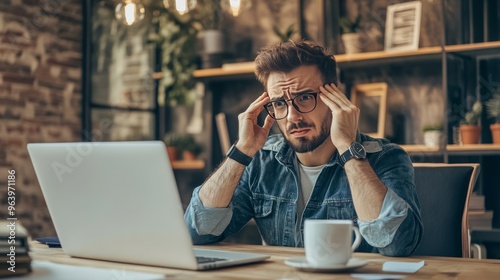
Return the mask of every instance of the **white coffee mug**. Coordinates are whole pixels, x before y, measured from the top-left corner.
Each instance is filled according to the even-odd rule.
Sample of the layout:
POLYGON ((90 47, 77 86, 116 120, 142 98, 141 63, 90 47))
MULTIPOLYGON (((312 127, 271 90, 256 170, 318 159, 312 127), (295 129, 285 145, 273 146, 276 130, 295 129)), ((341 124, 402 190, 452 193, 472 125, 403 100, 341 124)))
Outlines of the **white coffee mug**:
POLYGON ((306 220, 304 228, 304 244, 307 262, 311 265, 320 267, 327 266, 345 265, 351 259, 353 251, 358 247, 361 242, 361 236, 358 229, 354 227, 351 220, 306 220), (356 235, 354 243, 352 243, 352 235, 353 229, 356 235))

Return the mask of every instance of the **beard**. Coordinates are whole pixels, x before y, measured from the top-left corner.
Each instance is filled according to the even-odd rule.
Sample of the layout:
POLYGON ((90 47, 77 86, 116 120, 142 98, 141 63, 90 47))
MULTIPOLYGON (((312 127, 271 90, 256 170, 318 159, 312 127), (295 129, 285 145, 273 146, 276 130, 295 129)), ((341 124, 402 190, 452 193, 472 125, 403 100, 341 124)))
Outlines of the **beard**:
MULTIPOLYGON (((321 145, 330 137, 331 115, 330 117, 323 122, 321 126, 320 135, 316 136, 309 140, 307 137, 302 137, 295 139, 299 143, 294 143, 289 139, 288 134, 284 133, 280 126, 279 128, 281 132, 289 146, 297 153, 305 153, 310 152, 314 150, 321 145)), ((309 128, 313 128, 316 126, 305 122, 301 121, 297 123, 290 124, 286 131, 291 131, 292 129, 309 128)))

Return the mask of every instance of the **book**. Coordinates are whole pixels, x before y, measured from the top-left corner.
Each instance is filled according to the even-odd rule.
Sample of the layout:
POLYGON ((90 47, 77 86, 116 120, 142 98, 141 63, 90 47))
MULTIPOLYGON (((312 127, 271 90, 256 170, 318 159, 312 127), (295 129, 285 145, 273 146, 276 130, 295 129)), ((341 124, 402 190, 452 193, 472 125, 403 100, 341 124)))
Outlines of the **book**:
POLYGON ((15 276, 25 274, 31 272, 31 258, 28 253, 29 249, 28 240, 28 232, 18 220, 4 220, 0 222, 0 277, 7 276, 15 276))
POLYGON ((0 269, 0 277, 5 277, 23 275, 29 273, 32 271, 31 266, 30 267, 22 268, 15 268, 14 271, 12 271, 5 269, 0 269))
POLYGON ((492 229, 492 227, 493 211, 489 210, 473 210, 468 212, 469 228, 472 229, 492 229))
POLYGON ((485 208, 485 199, 484 195, 482 195, 472 194, 469 201, 469 210, 484 210, 485 208))

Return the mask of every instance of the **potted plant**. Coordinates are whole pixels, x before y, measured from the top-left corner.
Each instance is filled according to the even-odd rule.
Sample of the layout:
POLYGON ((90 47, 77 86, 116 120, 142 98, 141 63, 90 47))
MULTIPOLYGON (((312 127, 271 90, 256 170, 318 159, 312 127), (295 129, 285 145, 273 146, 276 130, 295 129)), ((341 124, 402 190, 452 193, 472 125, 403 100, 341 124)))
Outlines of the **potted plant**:
POLYGON ((480 101, 476 101, 473 105, 472 110, 465 114, 465 117, 460 126, 460 130, 461 140, 462 144, 478 144, 480 141, 480 136, 481 128, 478 123, 481 116, 482 110, 482 105, 480 101))
POLYGON ((443 124, 442 123, 438 123, 436 124, 432 124, 426 125, 423 127, 424 137, 424 142, 425 146, 432 147, 439 146, 442 141, 443 124))
POLYGON ((182 152, 182 156, 184 160, 195 160, 202 151, 202 146, 195 141, 194 137, 190 135, 187 135, 180 138, 178 147, 182 152))
POLYGON ((212 68, 221 67, 226 50, 225 45, 225 37, 223 32, 220 28, 222 17, 221 0, 200 0, 198 7, 195 11, 194 17, 197 19, 198 28, 201 32, 200 33, 202 46, 201 50, 202 68, 212 68))
POLYGON ((352 21, 347 17, 343 17, 339 19, 339 24, 342 30, 342 35, 341 35, 344 46, 345 52, 346 54, 359 53, 360 51, 360 36, 357 31, 360 27, 361 15, 358 15, 354 21, 352 21))
POLYGON ((179 159, 179 154, 180 138, 177 134, 171 133, 166 133, 163 139, 165 144, 166 144, 167 153, 170 160, 171 161, 175 161, 179 159))
POLYGON ((291 40, 292 36, 297 33, 297 30, 295 28, 295 24, 290 24, 284 32, 283 32, 275 25, 273 25, 273 32, 274 32, 276 36, 278 36, 281 42, 286 42, 290 40, 291 40))
POLYGON ((490 127, 493 139, 493 143, 496 144, 500 144, 500 89, 498 89, 493 95, 491 99, 490 99, 485 103, 488 114, 489 117, 494 118, 494 123, 490 125, 490 127))

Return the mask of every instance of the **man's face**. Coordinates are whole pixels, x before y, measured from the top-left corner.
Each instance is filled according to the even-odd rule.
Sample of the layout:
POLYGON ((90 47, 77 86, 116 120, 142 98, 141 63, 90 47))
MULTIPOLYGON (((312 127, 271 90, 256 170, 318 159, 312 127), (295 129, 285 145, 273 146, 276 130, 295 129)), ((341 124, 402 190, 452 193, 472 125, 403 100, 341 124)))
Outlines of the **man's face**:
MULTIPOLYGON (((285 139, 294 150, 298 153, 304 153, 312 151, 322 144, 329 138, 332 116, 328 107, 317 97, 317 104, 315 109, 308 113, 302 113, 298 111, 292 106, 291 101, 287 101, 288 109, 288 115, 283 119, 277 121, 278 126, 285 139)), ((288 73, 283 73, 275 72, 271 73, 268 79, 268 95, 272 101, 282 99, 290 99, 304 93, 319 92, 319 86, 323 85, 322 76, 316 66, 301 66, 288 73)))

